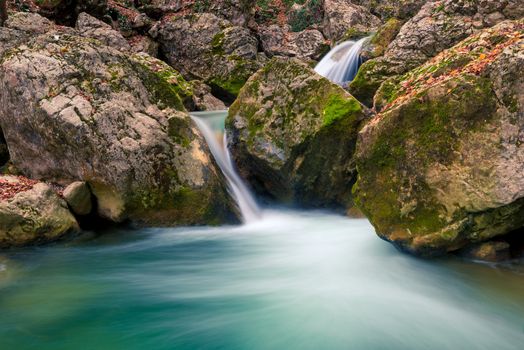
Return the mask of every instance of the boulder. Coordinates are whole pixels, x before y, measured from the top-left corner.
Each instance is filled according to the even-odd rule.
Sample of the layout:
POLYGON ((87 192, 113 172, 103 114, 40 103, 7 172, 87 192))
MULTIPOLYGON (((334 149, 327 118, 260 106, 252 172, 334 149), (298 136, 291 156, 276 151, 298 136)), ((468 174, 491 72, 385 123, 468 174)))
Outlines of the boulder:
POLYGON ((299 32, 290 32, 289 28, 276 25, 270 25, 269 27, 260 29, 259 32, 261 42, 264 52, 269 56, 273 56, 277 55, 302 58, 307 58, 317 60, 322 56, 322 54, 329 50, 329 46, 320 31, 316 30, 306 30, 299 32))
POLYGON ((183 74, 186 79, 195 79, 204 81, 215 89, 219 93, 230 98, 235 97, 245 82, 256 70, 260 68, 263 57, 258 54, 258 42, 248 29, 232 25, 232 23, 209 13, 167 18, 157 23, 150 31, 151 36, 159 42, 161 52, 166 58, 168 63, 183 74))
POLYGON ((79 215, 88 215, 92 210, 91 192, 87 183, 85 182, 77 181, 72 183, 65 188, 63 192, 63 197, 71 209, 74 214, 79 215))
POLYGON ((156 57, 158 56, 158 50, 159 46, 157 42, 156 42, 148 36, 138 35, 130 38, 129 43, 131 48, 131 52, 138 53, 142 52, 148 54, 149 56, 156 57))
POLYGON ((80 14, 76 23, 76 28, 81 36, 96 39, 106 45, 121 51, 129 51, 131 48, 128 42, 119 32, 115 30, 109 25, 85 13, 80 13, 80 14))
POLYGON ((445 0, 443 1, 431 1, 424 5, 417 15, 404 24, 395 39, 387 48, 383 57, 366 62, 361 68, 350 88, 357 98, 368 101, 383 81, 389 77, 402 74, 422 64, 442 51, 451 47, 475 32, 484 28, 490 27, 506 19, 518 19, 524 16, 524 7, 521 0, 500 1, 496 0, 474 1, 465 1, 445 0))
POLYGON ((30 178, 46 180, 64 185, 77 181, 87 182, 96 198, 99 215, 118 222, 128 219, 141 224, 164 225, 217 223, 234 218, 223 177, 211 157, 206 144, 185 110, 183 92, 185 88, 173 70, 157 70, 138 55, 131 56, 94 40, 74 35, 59 35, 52 32, 31 38, 25 45, 6 53, 0 61, 0 124, 10 150, 11 160, 17 169, 30 178))
POLYGON ((13 247, 50 242, 59 239, 65 235, 80 230, 74 217, 69 211, 65 202, 53 190, 49 185, 28 179, 2 175, 0 179, 0 248, 13 247))
POLYGON ((223 110, 228 109, 223 102, 211 94, 211 88, 205 84, 199 81, 191 81, 193 92, 192 96, 194 105, 194 109, 198 111, 206 111, 223 110))
POLYGON ((76 23, 77 18, 80 13, 85 12, 96 17, 101 18, 108 12, 108 0, 39 0, 34 2, 38 6, 37 10, 39 14, 54 21, 59 24, 63 25, 72 26, 76 23))
POLYGON ((305 206, 328 207, 349 207, 352 202, 351 188, 355 178, 353 155, 359 122, 366 116, 360 103, 339 86, 316 74, 312 68, 297 59, 285 58, 273 58, 267 65, 251 77, 230 109, 226 124, 229 137, 229 147, 240 172, 257 191, 281 201, 294 202, 305 206))
POLYGON ((377 29, 381 23, 380 19, 373 15, 364 7, 356 5, 351 2, 344 0, 324 0, 324 33, 328 39, 334 42, 338 41, 343 38, 347 31, 371 32, 377 29))
POLYGON ((354 189, 358 205, 371 221, 380 237, 411 253, 429 256, 456 250, 472 243, 482 242, 524 226, 524 149, 520 146, 523 141, 524 119, 524 78, 521 73, 524 68, 524 21, 508 21, 469 37, 461 43, 401 77, 386 81, 377 94, 376 104, 380 111, 360 132, 357 155, 359 179, 354 189))

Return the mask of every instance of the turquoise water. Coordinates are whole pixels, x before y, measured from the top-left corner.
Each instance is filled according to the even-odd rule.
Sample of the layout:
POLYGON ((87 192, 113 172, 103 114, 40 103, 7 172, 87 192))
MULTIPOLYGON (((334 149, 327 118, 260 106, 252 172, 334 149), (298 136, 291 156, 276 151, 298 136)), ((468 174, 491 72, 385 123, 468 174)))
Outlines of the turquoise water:
POLYGON ((519 268, 495 267, 453 259, 425 261, 403 255, 376 237, 368 222, 317 212, 265 211, 263 221, 245 226, 163 229, 115 230, 106 234, 55 245, 4 252, 0 257, 0 349, 360 349, 521 349, 524 342, 524 273, 519 268))

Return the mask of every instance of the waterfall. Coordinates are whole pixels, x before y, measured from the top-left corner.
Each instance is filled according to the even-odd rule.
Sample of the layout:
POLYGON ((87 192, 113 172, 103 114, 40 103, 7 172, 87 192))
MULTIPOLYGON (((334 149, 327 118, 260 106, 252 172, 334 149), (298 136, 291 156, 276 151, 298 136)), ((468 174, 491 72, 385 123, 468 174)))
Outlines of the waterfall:
POLYGON ((228 112, 226 111, 191 112, 191 117, 202 133, 208 145, 211 152, 223 173, 227 181, 230 192, 234 198, 239 209, 244 222, 247 223, 257 220, 261 217, 260 210, 253 196, 246 185, 238 174, 232 161, 227 145, 227 137, 225 133, 225 121, 228 112))
POLYGON ((343 86, 346 85, 354 79, 362 62, 361 61, 360 53, 365 42, 369 38, 364 38, 357 41, 345 41, 335 47, 319 62, 315 68, 316 72, 333 82, 343 86))

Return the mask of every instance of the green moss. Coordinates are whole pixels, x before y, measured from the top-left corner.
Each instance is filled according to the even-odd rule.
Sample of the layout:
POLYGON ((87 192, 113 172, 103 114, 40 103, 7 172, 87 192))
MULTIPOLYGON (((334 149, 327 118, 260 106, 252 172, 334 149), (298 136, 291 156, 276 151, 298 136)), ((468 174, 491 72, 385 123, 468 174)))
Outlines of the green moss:
POLYGON ((213 38, 211 42, 213 55, 214 54, 224 55, 224 50, 223 46, 224 42, 225 34, 222 30, 222 32, 217 33, 213 38))
POLYGON ((329 99, 323 110, 322 114, 323 118, 323 125, 327 126, 332 124, 340 119, 356 113, 360 113, 362 109, 359 102, 356 100, 351 98, 343 97, 339 95, 332 95, 329 99))
POLYGON ((371 39, 371 43, 374 47, 373 56, 376 57, 383 55, 387 47, 394 39, 398 33, 402 25, 401 21, 395 18, 391 18, 383 25, 371 39))

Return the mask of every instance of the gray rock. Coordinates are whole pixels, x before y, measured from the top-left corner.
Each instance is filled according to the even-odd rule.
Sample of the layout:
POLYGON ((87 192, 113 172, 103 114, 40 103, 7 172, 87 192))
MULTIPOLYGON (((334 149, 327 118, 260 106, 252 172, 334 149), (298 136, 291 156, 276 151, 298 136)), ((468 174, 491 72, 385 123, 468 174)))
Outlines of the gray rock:
POLYGON ((226 105, 219 99, 215 97, 211 94, 211 88, 205 84, 199 81, 191 81, 193 89, 193 94, 192 96, 194 105, 196 110, 201 111, 206 111, 223 110, 227 109, 226 105))
POLYGON ((65 200, 75 215, 88 215, 92 210, 91 192, 86 182, 77 181, 72 183, 65 188, 63 192, 63 196, 65 200))
POLYGON ((341 207, 349 207, 352 203, 351 186, 355 179, 356 174, 353 162, 353 152, 355 148, 358 126, 365 115, 360 103, 339 86, 316 74, 311 67, 297 59, 275 57, 263 68, 251 77, 235 102, 230 108, 226 126, 229 136, 229 146, 240 172, 257 191, 283 201, 293 201, 304 205, 318 207, 326 206, 341 207))
POLYGON ((0 188, 2 192, 2 199, 0 199, 0 248, 50 242, 59 239, 65 235, 80 230, 74 217, 69 211, 65 202, 47 184, 39 183, 17 190, 11 195, 6 195, 4 191, 8 187, 20 185, 20 179, 10 176, 0 176, 0 188))
POLYGON ((208 13, 187 16, 177 17, 158 22, 151 30, 149 34, 160 43, 160 50, 165 56, 169 64, 182 73, 185 78, 201 80, 224 93, 234 97, 245 82, 263 63, 264 57, 258 54, 258 42, 248 29, 235 26, 230 22, 208 13))
POLYGON ((11 160, 17 169, 31 178, 47 180, 65 185, 75 181, 87 181, 97 201, 99 215, 115 221, 130 219, 139 223, 160 225, 217 223, 232 218, 230 200, 220 172, 209 154, 206 144, 184 109, 182 96, 184 89, 173 70, 166 73, 162 64, 147 64, 148 60, 140 60, 94 40, 71 35, 63 35, 56 39, 53 34, 44 34, 33 38, 0 63, 0 123, 11 152, 11 160))
POLYGON ((318 59, 329 47, 321 32, 317 30, 306 30, 299 32, 290 32, 288 27, 284 28, 277 25, 271 25, 268 27, 259 29, 261 43, 265 53, 269 56, 284 56, 314 59, 318 59))
POLYGON ((351 2, 344 0, 324 0, 324 33, 328 39, 334 42, 340 40, 348 30, 363 32, 371 32, 377 29, 381 23, 380 19, 373 15, 364 7, 356 5, 351 2))
POLYGON ((521 73, 524 69, 524 22, 520 21, 504 21, 496 26, 479 32, 424 64, 400 77, 384 82, 374 98, 379 112, 359 133, 357 160, 359 179, 355 188, 359 206, 374 225, 379 235, 400 248, 419 255, 437 255, 506 234, 524 226, 524 148, 520 146, 524 138, 524 77, 521 73))
POLYGON ((117 31, 107 24, 86 13, 80 13, 76 24, 76 28, 81 36, 96 39, 108 46, 123 51, 129 51, 131 48, 126 39, 117 31))

